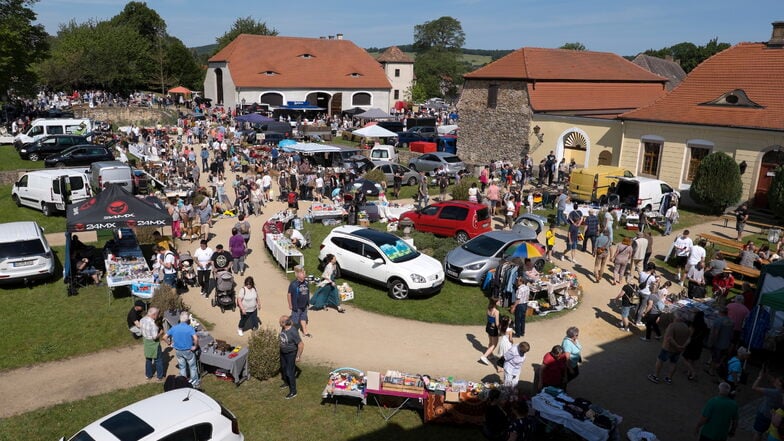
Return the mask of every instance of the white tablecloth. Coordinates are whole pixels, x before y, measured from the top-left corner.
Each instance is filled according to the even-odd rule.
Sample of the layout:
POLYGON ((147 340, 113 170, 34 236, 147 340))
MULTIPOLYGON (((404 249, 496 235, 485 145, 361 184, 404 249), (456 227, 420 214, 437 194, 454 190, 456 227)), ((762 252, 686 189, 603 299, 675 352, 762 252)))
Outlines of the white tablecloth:
POLYGON ((290 248, 286 247, 285 250, 278 242, 284 236, 280 234, 271 234, 267 233, 265 239, 265 241, 268 248, 277 262, 285 269, 287 273, 290 272, 288 262, 292 259, 298 260, 300 265, 304 265, 304 257, 302 253, 294 247, 290 248))
MULTIPOLYGON (((609 437, 609 431, 597 426, 588 420, 580 420, 576 419, 568 412, 562 409, 562 403, 547 393, 542 392, 532 398, 532 407, 539 413, 541 417, 547 420, 558 424, 572 431, 588 441, 606 441, 609 437)), ((616 424, 620 424, 622 418, 616 415, 616 424)))
POLYGON ((379 205, 378 207, 379 217, 387 219, 399 219, 404 212, 411 211, 415 209, 414 205, 408 205, 396 207, 379 205))

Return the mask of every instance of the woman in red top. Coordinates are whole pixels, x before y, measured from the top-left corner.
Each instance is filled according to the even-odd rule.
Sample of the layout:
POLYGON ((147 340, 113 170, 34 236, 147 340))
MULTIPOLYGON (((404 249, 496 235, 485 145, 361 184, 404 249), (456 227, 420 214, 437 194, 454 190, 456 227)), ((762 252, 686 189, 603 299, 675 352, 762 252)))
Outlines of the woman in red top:
POLYGON ((565 385, 565 381, 567 368, 567 356, 564 351, 562 346, 556 344, 549 352, 545 354, 540 368, 538 389, 540 390, 545 387, 552 386, 563 389, 565 385))

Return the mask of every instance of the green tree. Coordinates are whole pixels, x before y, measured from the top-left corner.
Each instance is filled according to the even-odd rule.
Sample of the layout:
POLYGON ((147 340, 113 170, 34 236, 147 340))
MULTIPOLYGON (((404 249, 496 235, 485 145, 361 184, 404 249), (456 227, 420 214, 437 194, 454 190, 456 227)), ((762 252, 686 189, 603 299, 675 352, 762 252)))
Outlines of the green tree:
POLYGON ((690 42, 683 42, 670 47, 666 47, 658 50, 650 49, 643 53, 660 58, 671 57, 679 62, 684 71, 688 73, 709 57, 730 47, 730 43, 718 43, 718 39, 714 38, 708 42, 705 46, 698 46, 690 42))
POLYGON ((719 214, 740 200, 742 192, 742 184, 738 165, 733 158, 722 152, 714 152, 702 159, 697 170, 690 189, 690 195, 699 203, 705 205, 708 210, 714 213, 719 214))
POLYGON ((587 50, 586 46, 579 42, 569 42, 571 43, 566 43, 559 47, 561 49, 580 51, 585 51, 587 50))
POLYGON ((234 40, 241 34, 263 35, 274 36, 278 35, 278 31, 276 29, 268 27, 266 23, 255 19, 250 16, 238 18, 229 30, 221 36, 216 38, 217 47, 214 53, 218 52, 234 40))
POLYGON ((36 83, 36 78, 32 65, 32 61, 41 59, 47 54, 48 48, 47 34, 42 25, 32 25, 37 16, 31 7, 37 0, 0 0, 0 99, 5 99, 10 93, 23 94, 31 93, 36 83))
POLYGON ((775 175, 771 183, 770 189, 767 194, 770 209, 781 219, 784 219, 784 166, 779 166, 775 171, 775 175))
POLYGON ((121 12, 110 20, 111 24, 117 26, 129 26, 136 30, 142 37, 146 39, 152 44, 161 36, 166 35, 166 23, 155 10, 149 8, 145 2, 131 1, 124 8, 121 12))
POLYGON ((431 49, 460 51, 465 41, 465 34, 459 21, 454 18, 447 16, 443 16, 436 20, 423 23, 414 27, 414 50, 419 53, 427 51, 431 49))
POLYGON ((414 70, 417 81, 417 86, 412 92, 412 98, 416 99, 422 95, 426 98, 432 97, 455 96, 458 85, 463 83, 463 75, 467 70, 467 66, 461 60, 461 49, 466 37, 459 21, 451 17, 445 16, 433 21, 429 21, 414 27, 414 48, 417 52, 414 66, 414 70))

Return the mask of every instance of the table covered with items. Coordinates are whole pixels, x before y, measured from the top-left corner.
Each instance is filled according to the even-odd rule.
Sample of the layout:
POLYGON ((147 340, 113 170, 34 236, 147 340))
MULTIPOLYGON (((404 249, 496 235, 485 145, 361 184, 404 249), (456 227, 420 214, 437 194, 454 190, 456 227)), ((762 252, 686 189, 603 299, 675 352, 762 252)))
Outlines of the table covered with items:
POLYGON ((323 222, 325 220, 343 219, 347 212, 341 204, 331 204, 314 202, 308 210, 307 217, 313 222, 323 222))
MULTIPOLYGON (((530 291, 528 306, 531 314, 544 315, 552 312, 575 308, 579 304, 580 289, 579 282, 575 273, 556 267, 544 274, 539 274, 532 278, 525 274, 530 291)), ((525 270, 520 259, 511 259, 502 263, 496 268, 489 270, 481 286, 484 292, 494 295, 498 295, 501 299, 502 306, 509 307, 514 303, 515 278, 525 270), (493 292, 493 284, 497 287, 497 292, 493 292)))
MULTIPOLYGON (((211 339, 211 335, 203 344, 201 335, 199 339, 201 351, 199 360, 202 365, 213 368, 212 372, 218 377, 233 381, 237 386, 250 377, 248 366, 248 358, 249 352, 247 347, 233 346, 223 341, 211 339)), ((207 369, 202 369, 202 374, 207 373, 207 369)))
POLYGON ((294 220, 296 216, 291 210, 285 210, 277 213, 266 221, 263 225, 262 230, 265 240, 267 234, 280 234, 284 233, 290 222, 294 220))
POLYGON ((105 244, 104 251, 107 286, 111 289, 121 286, 144 286, 138 293, 140 297, 151 298, 154 290, 153 284, 154 280, 153 273, 143 255, 135 234, 131 228, 122 228, 114 232, 114 237, 105 244))
POLYGON ((547 387, 531 399, 531 408, 536 411, 540 418, 570 430, 588 441, 605 441, 615 438, 614 434, 618 425, 622 422, 622 418, 585 399, 569 397, 563 390, 553 387, 547 387))
POLYGON ((291 262, 296 262, 300 265, 304 265, 304 256, 290 240, 290 239, 283 234, 274 234, 270 233, 265 235, 265 243, 270 252, 278 263, 278 264, 282 266, 287 273, 293 272, 292 268, 291 262))

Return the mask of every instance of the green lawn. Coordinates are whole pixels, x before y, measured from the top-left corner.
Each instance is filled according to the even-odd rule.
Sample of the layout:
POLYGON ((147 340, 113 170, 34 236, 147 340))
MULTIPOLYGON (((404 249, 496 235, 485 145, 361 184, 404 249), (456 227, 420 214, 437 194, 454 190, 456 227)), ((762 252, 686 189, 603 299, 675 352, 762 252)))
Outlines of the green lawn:
MULTIPOLYGON (((330 368, 318 366, 302 366, 302 373, 298 381, 298 396, 289 402, 283 399, 288 390, 278 388, 280 379, 264 381, 250 380, 238 387, 209 375, 203 382, 205 392, 222 403, 237 416, 240 429, 247 440, 281 440, 285 439, 326 441, 359 440, 379 441, 392 439, 401 440, 448 439, 455 441, 482 439, 479 428, 429 424, 425 425, 420 414, 411 410, 402 410, 386 423, 371 402, 358 415, 354 406, 342 404, 333 409, 332 405, 322 404, 321 395, 330 368)), ((162 391, 162 384, 154 383, 117 391, 73 402, 38 410, 3 420, 0 441, 27 440, 56 440, 63 436, 70 436, 93 421, 117 409, 162 391)))
POLYGON ((5 145, 0 145, 0 171, 36 169, 44 169, 44 161, 34 161, 36 162, 21 159, 18 153, 13 145, 9 144, 5 145))
POLYGON ((2 222, 27 221, 31 220, 36 222, 42 227, 46 233, 60 232, 64 232, 66 228, 66 219, 64 213, 59 213, 49 217, 44 216, 40 210, 35 210, 28 207, 17 207, 11 198, 11 185, 0 185, 0 210, 2 222))
MULTIPOLYGON (((78 296, 67 296, 66 287, 61 278, 62 270, 58 267, 57 280, 31 288, 10 286, 4 287, 0 304, 0 327, 4 332, 0 344, 0 353, 5 354, 0 359, 0 370, 8 369, 65 358, 134 343, 126 327, 125 318, 131 304, 128 298, 117 298, 110 304, 107 288, 93 286, 80 289, 78 296)), ((59 261, 63 261, 64 247, 53 247, 59 261)))

